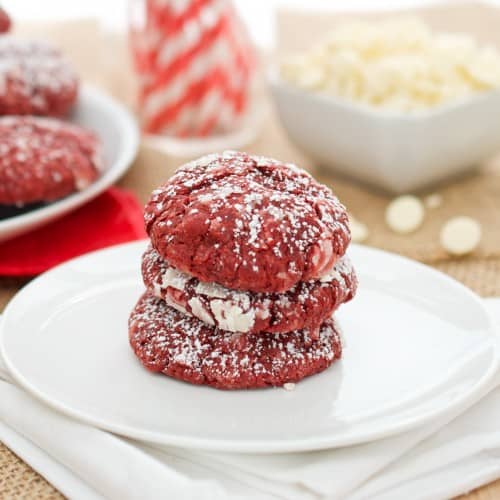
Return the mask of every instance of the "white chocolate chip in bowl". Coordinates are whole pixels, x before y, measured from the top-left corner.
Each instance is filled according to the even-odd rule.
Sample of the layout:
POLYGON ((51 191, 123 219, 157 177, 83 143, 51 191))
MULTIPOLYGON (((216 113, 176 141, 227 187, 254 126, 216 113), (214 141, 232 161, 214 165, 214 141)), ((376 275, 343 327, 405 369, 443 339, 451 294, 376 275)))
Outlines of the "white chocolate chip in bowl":
POLYGON ((440 241, 443 248, 449 253, 456 256, 462 256, 470 253, 477 248, 481 239, 481 227, 478 221, 470 217, 464 216, 459 216, 449 219, 443 226, 440 233, 440 241))
POLYGON ((404 195, 398 197, 391 201, 387 207, 385 214, 385 219, 386 223, 391 230, 400 234, 408 234, 417 230, 421 225, 424 219, 425 211, 422 202, 416 197, 412 195, 404 195))
POLYGON ((319 67, 309 66, 299 75, 297 82, 299 86, 305 89, 320 89, 325 79, 325 73, 323 69, 319 67))

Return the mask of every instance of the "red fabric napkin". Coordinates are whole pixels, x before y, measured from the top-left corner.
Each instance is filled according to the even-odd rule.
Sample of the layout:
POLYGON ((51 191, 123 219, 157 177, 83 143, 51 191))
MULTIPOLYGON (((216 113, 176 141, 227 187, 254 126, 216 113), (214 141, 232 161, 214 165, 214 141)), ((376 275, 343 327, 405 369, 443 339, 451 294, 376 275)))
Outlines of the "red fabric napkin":
POLYGON ((119 188, 111 188, 96 199, 65 216, 34 231, 0 244, 0 276, 31 276, 39 274, 65 261, 82 254, 105 247, 145 237, 143 217, 143 208, 133 193, 119 188))

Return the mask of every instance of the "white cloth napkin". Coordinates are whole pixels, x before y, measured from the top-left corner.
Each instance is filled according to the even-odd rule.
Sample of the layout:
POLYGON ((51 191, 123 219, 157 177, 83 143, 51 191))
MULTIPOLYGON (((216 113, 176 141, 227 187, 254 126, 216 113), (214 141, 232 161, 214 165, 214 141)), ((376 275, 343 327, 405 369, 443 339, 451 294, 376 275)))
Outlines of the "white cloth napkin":
MULTIPOLYGON (((175 448, 157 447, 116 436, 70 419, 47 407, 13 384, 0 359, 0 439, 17 454, 67 496, 75 500, 172 498, 181 499, 269 498, 304 499, 327 498, 369 499, 421 499, 444 498, 465 492, 500 476, 500 375, 476 400, 467 411, 448 415, 422 428, 394 437, 366 444, 341 449, 316 452, 275 455, 245 455, 196 452, 175 448)), ((486 303, 500 323, 500 299, 487 299, 486 303)))

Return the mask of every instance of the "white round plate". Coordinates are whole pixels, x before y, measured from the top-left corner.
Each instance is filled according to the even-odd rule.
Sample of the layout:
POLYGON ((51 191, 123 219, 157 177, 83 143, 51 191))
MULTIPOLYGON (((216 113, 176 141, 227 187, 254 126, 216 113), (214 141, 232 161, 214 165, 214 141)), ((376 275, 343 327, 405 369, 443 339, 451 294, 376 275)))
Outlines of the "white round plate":
POLYGON ((55 202, 37 208, 25 213, 4 219, 0 219, 0 242, 14 237, 34 229, 55 219, 82 205, 99 195, 120 178, 131 165, 137 152, 139 143, 139 131, 134 119, 125 107, 112 98, 97 89, 87 86, 82 86, 77 104, 69 118, 70 122, 80 125, 94 131, 101 139, 103 146, 105 169, 99 178, 87 188, 80 192, 75 193, 55 202))
POLYGON ((221 391, 206 387, 195 386, 146 371, 134 356, 128 344, 127 323, 129 312, 143 290, 140 274, 140 257, 147 243, 136 242, 89 254, 59 266, 30 283, 8 304, 0 328, 0 347, 8 368, 15 379, 35 396, 64 413, 116 433, 153 442, 202 449, 263 453, 319 449, 360 443, 402 432, 467 403, 489 380, 497 370, 496 339, 493 324, 481 301, 463 286, 432 269, 395 255, 354 245, 350 253, 359 275, 360 287, 357 297, 337 314, 345 336, 343 359, 324 372, 298 383, 293 391, 277 388, 246 391, 221 391))

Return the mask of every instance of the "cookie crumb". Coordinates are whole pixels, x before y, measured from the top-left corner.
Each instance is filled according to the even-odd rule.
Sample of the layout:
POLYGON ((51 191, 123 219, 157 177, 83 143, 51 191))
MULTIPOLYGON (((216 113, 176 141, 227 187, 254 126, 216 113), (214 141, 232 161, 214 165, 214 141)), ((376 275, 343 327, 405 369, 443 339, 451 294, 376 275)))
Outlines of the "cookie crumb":
POLYGON ((294 391, 295 389, 296 384, 294 383, 288 382, 283 385, 283 388, 287 391, 294 391))

